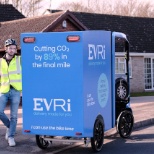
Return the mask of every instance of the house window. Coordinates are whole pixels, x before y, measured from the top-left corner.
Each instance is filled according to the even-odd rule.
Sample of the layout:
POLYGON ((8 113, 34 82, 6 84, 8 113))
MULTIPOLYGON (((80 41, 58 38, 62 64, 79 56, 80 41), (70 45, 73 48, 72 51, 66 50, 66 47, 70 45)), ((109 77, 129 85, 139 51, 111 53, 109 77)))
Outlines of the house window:
POLYGON ((121 57, 116 57, 115 60, 115 73, 118 74, 125 74, 125 58, 121 57))
MULTIPOLYGON (((126 72, 126 62, 125 57, 115 57, 115 74, 125 74, 126 72)), ((132 69, 131 58, 130 56, 129 63, 129 76, 132 77, 132 69)))
POLYGON ((145 89, 147 90, 154 89, 154 59, 152 58, 145 58, 144 61, 144 71, 145 85, 145 89))

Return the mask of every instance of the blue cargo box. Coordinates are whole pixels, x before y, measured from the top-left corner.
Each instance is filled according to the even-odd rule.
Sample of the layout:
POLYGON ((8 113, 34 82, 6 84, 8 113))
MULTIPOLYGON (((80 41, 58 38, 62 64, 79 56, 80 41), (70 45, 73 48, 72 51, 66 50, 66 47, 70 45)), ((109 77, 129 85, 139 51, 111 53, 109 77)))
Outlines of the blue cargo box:
POLYGON ((111 40, 112 36, 110 31, 79 31, 77 32, 65 32, 31 33, 25 33, 21 34, 21 45, 23 77, 22 81, 23 83, 22 101, 23 109, 23 133, 58 136, 70 136, 75 137, 79 135, 82 137, 93 137, 93 132, 94 124, 97 116, 100 115, 103 117, 105 126, 105 131, 113 127, 115 107, 113 104, 114 100, 113 88, 115 83, 114 78, 113 60, 114 55, 111 50, 111 40))

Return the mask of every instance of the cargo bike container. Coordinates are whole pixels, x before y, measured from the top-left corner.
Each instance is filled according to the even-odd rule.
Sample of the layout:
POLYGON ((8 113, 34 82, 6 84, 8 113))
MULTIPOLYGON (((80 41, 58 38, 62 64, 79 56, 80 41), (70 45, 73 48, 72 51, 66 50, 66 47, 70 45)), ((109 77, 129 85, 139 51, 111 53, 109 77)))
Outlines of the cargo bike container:
MULTIPOLYGON (((134 119, 132 111, 130 107, 130 95, 124 100, 116 100, 115 95, 115 52, 121 49, 125 53, 126 65, 126 71, 127 83, 129 84, 129 43, 125 34, 116 32, 104 31, 75 31, 71 32, 59 32, 37 33, 22 33, 21 36, 22 70, 23 80, 22 78, 23 86, 22 98, 23 112, 23 128, 22 130, 24 134, 31 134, 36 136, 36 144, 42 149, 46 149, 51 142, 62 141, 71 143, 83 141, 86 146, 89 142, 96 153, 102 149, 104 138, 104 132, 116 126, 117 130, 121 137, 125 138, 129 137, 132 131, 134 119)), ((129 85, 127 89, 129 92, 129 85)))

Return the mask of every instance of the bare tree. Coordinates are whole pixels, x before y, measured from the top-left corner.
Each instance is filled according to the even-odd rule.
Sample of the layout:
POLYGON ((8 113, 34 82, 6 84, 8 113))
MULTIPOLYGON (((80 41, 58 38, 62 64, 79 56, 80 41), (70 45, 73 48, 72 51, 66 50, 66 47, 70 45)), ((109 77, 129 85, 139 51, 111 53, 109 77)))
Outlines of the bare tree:
POLYGON ((12 0, 12 4, 21 12, 27 17, 34 16, 38 15, 38 13, 42 6, 41 7, 41 2, 44 0, 33 0, 29 1, 17 0, 12 0))
POLYGON ((0 0, 0 4, 9 4, 9 0, 0 0))
POLYGON ((149 3, 144 3, 146 2, 142 3, 139 5, 137 10, 136 11, 135 13, 134 11, 134 16, 147 17, 154 17, 154 6, 153 6, 149 3))
MULTIPOLYGON (((150 3, 146 1, 142 2, 144 1, 140 2, 142 1, 133 0, 129 1, 129 0, 127 2, 123 3, 120 4, 120 8, 119 5, 119 4, 118 0, 116 4, 115 2, 115 7, 113 13, 115 14, 127 16, 131 16, 146 17, 150 17, 152 7, 150 3)), ((154 9, 154 6, 153 7, 154 9)))
POLYGON ((93 9, 87 7, 78 2, 77 3, 71 2, 73 3, 64 2, 60 4, 58 8, 61 10, 66 10, 75 11, 79 12, 77 11, 84 12, 93 12, 93 9))
POLYGON ((142 2, 138 0, 127 0, 122 2, 121 0, 110 0, 112 1, 106 0, 87 0, 87 4, 83 3, 76 3, 72 2, 70 3, 66 2, 59 5, 58 9, 74 11, 86 12, 95 13, 112 14, 117 15, 130 16, 147 17, 154 17, 154 5, 151 5, 153 4, 149 2, 151 1, 142 1, 142 2))
MULTIPOLYGON (((83 1, 81 0, 78 2, 74 2, 68 3, 70 2, 65 2, 61 3, 57 9, 62 10, 66 10, 84 12, 96 13, 118 15, 127 16, 150 17, 154 17, 154 3, 153 3, 150 1, 130 0, 124 0, 126 1, 118 0, 87 0, 83 1)), ((43 0, 33 0, 29 1, 23 0, 0 0, 0 4, 7 4, 12 2, 13 6, 16 8, 23 14, 27 17, 35 16, 38 15, 40 10, 43 6, 43 0)), ((51 4, 52 0, 49 0, 49 9, 51 8, 51 4)))
POLYGON ((43 2, 43 0, 33 0, 29 1, 17 0, 9 0, 11 1, 7 0, 0 0, 0 3, 3 4, 9 4, 9 3, 11 4, 17 9, 24 15, 27 17, 34 16, 38 15, 38 13, 41 8, 42 7, 41 2, 43 2))

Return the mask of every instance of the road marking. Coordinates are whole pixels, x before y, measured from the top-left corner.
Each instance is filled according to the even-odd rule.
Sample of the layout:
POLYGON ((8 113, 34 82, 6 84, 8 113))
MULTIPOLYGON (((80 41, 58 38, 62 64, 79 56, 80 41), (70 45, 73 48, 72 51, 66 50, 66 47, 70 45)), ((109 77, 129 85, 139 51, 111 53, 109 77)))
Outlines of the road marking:
POLYGON ((67 146, 63 148, 61 148, 58 150, 52 151, 52 154, 55 154, 66 150, 74 148, 85 144, 81 143, 76 143, 73 145, 67 146))

